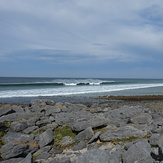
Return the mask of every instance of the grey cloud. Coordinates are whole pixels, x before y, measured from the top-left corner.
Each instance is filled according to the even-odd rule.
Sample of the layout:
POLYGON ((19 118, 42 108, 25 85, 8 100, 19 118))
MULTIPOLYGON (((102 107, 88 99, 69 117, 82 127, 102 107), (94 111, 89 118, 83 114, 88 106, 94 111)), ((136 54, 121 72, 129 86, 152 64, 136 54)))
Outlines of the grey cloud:
POLYGON ((158 27, 162 21, 163 2, 160 0, 155 1, 149 0, 148 2, 145 0, 123 0, 118 2, 111 0, 104 0, 100 1, 96 0, 69 0, 71 1, 63 0, 51 0, 47 1, 41 0, 13 0, 1 0, 0 3, 0 44, 0 49, 5 52, 5 54, 15 55, 15 51, 16 51, 22 54, 16 54, 17 57, 29 58, 21 53, 26 49, 31 49, 30 54, 34 56, 33 51, 37 51, 37 57, 46 60, 57 58, 56 52, 60 57, 67 58, 67 62, 73 55, 76 59, 78 57, 84 60, 84 58, 97 58, 103 60, 116 59, 120 61, 133 60, 144 58, 145 54, 140 49, 141 55, 136 56, 135 49, 148 48, 152 49, 153 51, 159 49, 161 52, 163 49, 159 47, 162 43, 163 37, 163 30, 158 27), (61 52, 57 51, 58 48, 61 52), (130 50, 124 50, 128 48, 130 50))

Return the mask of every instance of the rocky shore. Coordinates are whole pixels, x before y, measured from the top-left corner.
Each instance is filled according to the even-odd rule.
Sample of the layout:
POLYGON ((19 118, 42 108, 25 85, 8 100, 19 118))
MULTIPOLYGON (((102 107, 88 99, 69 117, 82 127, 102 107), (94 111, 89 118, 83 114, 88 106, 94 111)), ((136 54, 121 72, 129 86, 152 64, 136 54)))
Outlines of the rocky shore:
POLYGON ((0 162, 3 163, 163 163, 163 100, 158 99, 146 100, 148 99, 136 100, 127 99, 123 100, 110 100, 103 102, 67 103, 56 103, 55 101, 47 100, 34 100, 29 104, 0 104, 0 162))

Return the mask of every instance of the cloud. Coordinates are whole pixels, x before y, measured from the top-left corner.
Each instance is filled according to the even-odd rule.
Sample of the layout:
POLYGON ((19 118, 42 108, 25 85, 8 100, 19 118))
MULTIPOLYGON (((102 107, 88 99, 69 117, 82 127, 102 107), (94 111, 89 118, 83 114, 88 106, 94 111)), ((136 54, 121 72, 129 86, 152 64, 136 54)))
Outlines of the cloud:
POLYGON ((162 46, 163 36, 163 29, 161 28, 163 20, 163 2, 160 0, 152 1, 154 0, 145 1, 147 0, 123 0, 118 2, 111 0, 104 0, 100 1, 96 0, 77 0, 79 1, 72 0, 68 1, 64 0, 50 0, 46 1, 42 0, 13 0, 0 0, 0 50, 6 55, 6 59, 9 56, 14 59, 29 59, 29 58, 48 61, 51 60, 58 60, 68 62, 73 59, 83 61, 94 59, 95 60, 99 60, 100 62, 108 60, 116 60, 122 62, 144 61, 147 57, 151 60, 157 55, 159 56, 163 50, 162 46), (25 56, 27 51, 28 51, 29 56, 25 56))

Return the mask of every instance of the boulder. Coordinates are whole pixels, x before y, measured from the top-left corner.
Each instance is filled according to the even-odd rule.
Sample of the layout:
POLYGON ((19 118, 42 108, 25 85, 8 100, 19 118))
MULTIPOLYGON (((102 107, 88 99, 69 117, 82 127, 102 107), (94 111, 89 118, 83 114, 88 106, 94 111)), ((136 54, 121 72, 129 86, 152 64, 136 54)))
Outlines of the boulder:
POLYGON ((101 131, 100 131, 96 133, 95 133, 92 138, 88 141, 88 145, 89 144, 93 142, 98 139, 98 138, 101 134, 101 131))
POLYGON ((34 135, 31 134, 31 135, 21 133, 17 132, 9 131, 2 139, 2 141, 6 143, 14 141, 30 141, 34 139, 34 135))
POLYGON ((18 163, 24 159, 25 158, 13 158, 11 159, 6 160, 0 162, 2 163, 18 163))
POLYGON ((48 162, 49 163, 71 163, 70 158, 69 158, 63 157, 65 158, 62 158, 58 159, 60 158, 55 158, 48 162))
POLYGON ((24 110, 21 106, 13 105, 12 108, 15 112, 19 113, 22 112, 26 112, 24 110))
POLYGON ((86 152, 80 155, 77 159, 75 163, 109 163, 110 157, 108 153, 102 150, 98 149, 92 149, 94 150, 89 150, 86 152))
POLYGON ((27 123, 24 121, 20 121, 16 122, 12 122, 10 127, 11 129, 12 130, 18 132, 23 130, 28 127, 27 123))
POLYGON ((31 118, 28 119, 27 122, 28 127, 35 126, 36 122, 41 118, 37 115, 38 116, 35 116, 31 118))
POLYGON ((13 158, 16 157, 21 157, 21 156, 23 157, 28 149, 28 145, 23 143, 18 143, 10 142, 12 143, 8 143, 2 146, 1 150, 1 154, 2 158, 7 159, 13 158))
POLYGON ((20 163, 33 163, 32 154, 30 152, 24 159, 19 162, 20 163))
POLYGON ((140 130, 128 125, 129 126, 125 126, 115 129, 117 130, 109 130, 104 133, 100 135, 100 140, 105 141, 111 141, 118 140, 120 141, 124 139, 131 139, 136 137, 137 138, 141 138, 145 136, 146 136, 147 133, 144 131, 140 130))
POLYGON ((136 162, 143 163, 153 163, 153 160, 151 156, 151 147, 149 143, 147 141, 143 140, 141 141, 139 141, 134 144, 133 145, 129 147, 127 151, 123 153, 123 163, 132 163, 136 162))
POLYGON ((85 141, 81 141, 77 143, 77 145, 76 143, 72 149, 73 151, 82 150, 84 148, 86 148, 86 142, 85 141))
POLYGON ((106 126, 107 122, 108 124, 108 119, 96 117, 97 118, 93 118, 86 121, 77 122, 73 125, 71 126, 72 130, 77 131, 78 132, 83 130, 87 128, 87 127, 98 128, 96 127, 106 126))
MULTIPOLYGON (((74 124, 81 121, 85 120, 86 121, 91 120, 89 119, 93 118, 92 114, 88 112, 84 111, 81 111, 77 112, 62 112, 55 115, 55 122, 60 125, 74 126, 72 125, 74 124)), ((89 127, 88 125, 85 129, 88 127, 89 127)))
POLYGON ((63 138, 60 142, 61 146, 64 147, 65 147, 72 144, 74 141, 70 136, 67 136, 63 137, 63 138))
POLYGON ((39 136, 39 144, 40 148, 41 148, 47 145, 53 141, 53 138, 54 134, 52 130, 49 129, 47 130, 41 134, 39 136))
POLYGON ((130 119, 131 123, 138 124, 151 124, 152 122, 152 116, 150 114, 146 113, 142 113, 142 114, 135 116, 130 119))
POLYGON ((91 138, 93 138, 91 137, 95 134, 94 133, 91 127, 88 127, 88 128, 78 134, 75 138, 76 141, 87 140, 89 140, 91 138))
POLYGON ((38 127, 36 126, 33 126, 29 127, 22 131, 24 132, 22 133, 29 134, 38 129, 38 127))
POLYGON ((11 107, 11 105, 7 104, 5 105, 1 108, 0 109, 0 117, 5 115, 14 113, 15 112, 11 107))
POLYGON ((7 122, 19 121, 23 119, 28 119, 33 115, 30 113, 14 113, 6 115, 0 117, 0 123, 7 122))

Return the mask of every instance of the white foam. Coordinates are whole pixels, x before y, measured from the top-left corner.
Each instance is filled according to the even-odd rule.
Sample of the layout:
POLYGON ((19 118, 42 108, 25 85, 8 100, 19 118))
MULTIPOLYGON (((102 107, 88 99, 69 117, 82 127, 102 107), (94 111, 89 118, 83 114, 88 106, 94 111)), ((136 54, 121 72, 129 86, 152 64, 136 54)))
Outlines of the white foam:
POLYGON ((0 98, 19 97, 28 97, 47 96, 53 96, 72 95, 82 94, 93 93, 102 93, 118 91, 128 90, 144 88, 158 87, 163 86, 163 84, 161 83, 159 84, 141 84, 117 85, 91 85, 85 86, 65 87, 51 88, 37 89, 33 89, 15 90, 4 90, 0 92, 0 98))

